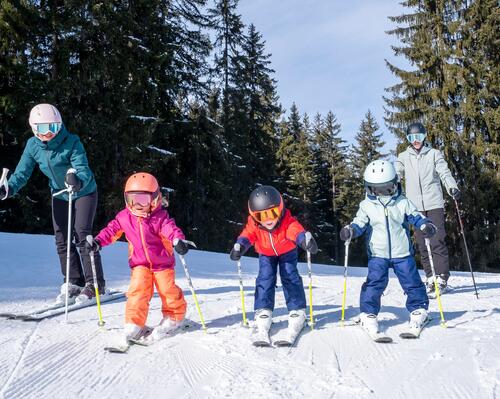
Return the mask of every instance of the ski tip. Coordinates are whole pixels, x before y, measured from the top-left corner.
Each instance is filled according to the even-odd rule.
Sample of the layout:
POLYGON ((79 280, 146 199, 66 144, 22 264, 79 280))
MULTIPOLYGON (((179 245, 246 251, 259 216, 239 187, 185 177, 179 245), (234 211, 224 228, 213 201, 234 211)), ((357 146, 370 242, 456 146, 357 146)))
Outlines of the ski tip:
POLYGON ((110 353, 116 353, 123 354, 127 352, 129 348, 129 346, 124 346, 122 347, 104 347, 104 350, 110 353))
POLYGON ((256 347, 272 347, 271 343, 264 341, 255 341, 251 343, 253 344, 252 345, 256 347))
POLYGON ((393 341, 393 339, 391 337, 385 336, 384 337, 376 338, 374 341, 378 343, 392 343, 393 341))
POLYGON ((414 334, 410 333, 405 332, 407 333, 401 333, 399 336, 400 338, 405 339, 416 339, 420 337, 414 334))
POLYGON ((289 347, 293 346, 293 342, 292 344, 291 342, 282 340, 283 341, 276 341, 272 344, 277 347, 289 347))

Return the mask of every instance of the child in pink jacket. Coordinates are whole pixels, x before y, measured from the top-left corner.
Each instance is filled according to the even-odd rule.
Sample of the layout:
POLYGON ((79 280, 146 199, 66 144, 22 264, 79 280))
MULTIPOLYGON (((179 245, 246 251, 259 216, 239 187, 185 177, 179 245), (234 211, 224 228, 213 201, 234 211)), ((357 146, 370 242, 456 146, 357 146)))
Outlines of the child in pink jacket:
POLYGON ((124 233, 129 244, 129 263, 131 270, 131 280, 127 295, 125 318, 125 339, 136 339, 143 335, 149 309, 149 302, 153 295, 155 285, 162 302, 162 309, 163 319, 158 327, 153 330, 156 339, 179 327, 186 313, 186 302, 182 291, 175 283, 175 259, 173 248, 181 255, 187 254, 188 247, 183 233, 166 211, 161 208, 161 194, 158 183, 155 177, 147 173, 138 173, 131 176, 127 181, 125 188, 125 196, 126 208, 119 212, 116 216, 95 238, 92 243, 88 244, 90 250, 97 251, 103 247, 117 241, 124 233))

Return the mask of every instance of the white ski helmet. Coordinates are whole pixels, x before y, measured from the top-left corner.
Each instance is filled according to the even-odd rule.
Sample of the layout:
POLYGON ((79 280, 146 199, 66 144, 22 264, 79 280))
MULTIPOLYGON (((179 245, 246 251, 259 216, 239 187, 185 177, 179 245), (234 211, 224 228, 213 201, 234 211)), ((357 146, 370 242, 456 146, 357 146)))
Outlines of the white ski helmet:
POLYGON ((395 194, 397 190, 398 180, 397 174, 393 163, 385 160, 376 160, 369 163, 364 172, 364 184, 368 195, 379 196, 391 196, 395 194))
POLYGON ((31 127, 33 132, 37 137, 45 135, 50 132, 54 136, 58 133, 61 127, 62 123, 62 118, 59 112, 56 107, 50 104, 42 103, 44 104, 39 104, 33 107, 31 110, 29 118, 29 123, 31 127))

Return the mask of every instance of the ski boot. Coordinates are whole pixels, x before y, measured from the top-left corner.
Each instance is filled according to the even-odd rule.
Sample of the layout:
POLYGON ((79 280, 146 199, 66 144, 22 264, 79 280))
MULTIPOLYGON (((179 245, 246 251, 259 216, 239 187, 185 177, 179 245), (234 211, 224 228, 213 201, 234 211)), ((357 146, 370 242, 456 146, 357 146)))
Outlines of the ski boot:
POLYGON ((278 347, 289 346, 293 346, 297 338, 306 324, 306 313, 305 309, 300 309, 296 310, 289 311, 288 322, 288 326, 286 336, 282 339, 275 341, 274 345, 278 347))
POLYGON ((400 337, 404 339, 414 339, 418 338, 423 328, 430 320, 428 316, 427 310, 421 308, 415 310, 410 313, 410 319, 408 325, 408 327, 406 331, 400 334, 400 337))
POLYGON ((183 320, 174 320, 168 317, 164 317, 158 326, 154 328, 151 334, 151 337, 154 341, 162 339, 173 333, 181 327, 183 323, 183 320))
POLYGON ((365 330, 372 340, 378 343, 392 343, 392 338, 388 336, 384 333, 379 331, 378 321, 377 319, 377 315, 373 314, 365 313, 364 312, 360 314, 360 326, 365 330))
MULTIPOLYGON (((83 288, 77 297, 76 300, 77 303, 81 303, 92 299, 96 297, 94 285, 93 283, 86 283, 85 287, 83 288)), ((105 295, 106 291, 105 287, 99 287, 99 294, 101 295, 105 295)))
MULTIPOLYGON (((82 291, 83 287, 77 285, 70 282, 69 281, 68 288, 68 301, 69 303, 73 303, 80 293, 82 291)), ((56 298, 56 302, 59 303, 65 303, 66 301, 66 283, 61 284, 60 293, 56 298)))
POLYGON ((269 331, 272 324, 272 309, 258 309, 255 313, 255 320, 256 330, 252 337, 253 345, 260 347, 267 346, 271 346, 271 343, 269 335, 269 331))

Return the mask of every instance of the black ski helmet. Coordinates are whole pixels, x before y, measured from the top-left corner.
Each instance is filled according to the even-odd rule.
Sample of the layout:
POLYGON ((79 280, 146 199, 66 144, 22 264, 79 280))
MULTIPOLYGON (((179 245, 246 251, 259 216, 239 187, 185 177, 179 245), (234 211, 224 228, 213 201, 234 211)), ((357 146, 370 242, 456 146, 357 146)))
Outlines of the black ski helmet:
POLYGON ((260 221, 256 214, 261 211, 272 208, 277 207, 279 208, 279 213, 278 218, 282 215, 284 209, 284 205, 282 197, 278 190, 271 186, 264 186, 260 186, 252 191, 249 197, 248 204, 249 211, 251 216, 256 220, 260 221))

